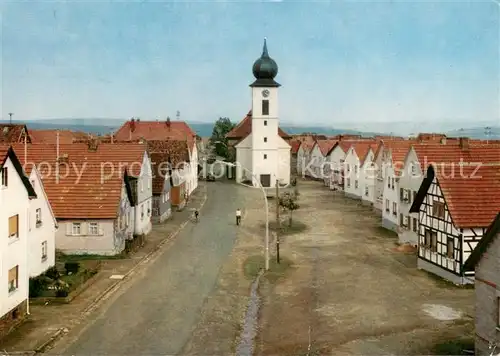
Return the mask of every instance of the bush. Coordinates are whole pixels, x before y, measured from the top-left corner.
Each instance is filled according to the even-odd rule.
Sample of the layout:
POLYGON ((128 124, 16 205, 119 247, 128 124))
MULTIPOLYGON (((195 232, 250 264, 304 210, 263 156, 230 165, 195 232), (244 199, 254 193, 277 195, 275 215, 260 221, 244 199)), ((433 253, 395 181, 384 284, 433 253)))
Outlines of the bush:
POLYGON ((59 272, 55 266, 52 267, 51 267, 45 272, 45 276, 53 280, 56 280, 60 278, 60 274, 59 272))
POLYGON ((65 265, 66 274, 77 274, 80 268, 80 263, 78 262, 66 262, 65 265))
POLYGON ((29 294, 30 298, 35 298, 41 296, 43 292, 48 289, 47 288, 48 284, 46 280, 43 276, 37 276, 39 277, 30 278, 29 281, 29 294))

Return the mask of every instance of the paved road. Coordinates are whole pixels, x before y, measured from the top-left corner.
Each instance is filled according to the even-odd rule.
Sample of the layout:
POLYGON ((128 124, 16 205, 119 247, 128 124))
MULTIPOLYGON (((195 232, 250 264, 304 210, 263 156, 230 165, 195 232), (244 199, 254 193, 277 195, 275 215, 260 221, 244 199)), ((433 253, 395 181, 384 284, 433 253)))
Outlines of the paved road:
POLYGON ((162 256, 149 266, 144 277, 137 281, 128 289, 67 349, 64 354, 77 355, 105 354, 114 355, 148 354, 175 355, 182 351, 199 319, 201 308, 205 299, 215 287, 219 269, 231 252, 236 236, 236 228, 234 224, 234 212, 242 200, 237 198, 242 189, 234 185, 218 183, 208 183, 208 199, 201 212, 199 223, 189 223, 162 256))

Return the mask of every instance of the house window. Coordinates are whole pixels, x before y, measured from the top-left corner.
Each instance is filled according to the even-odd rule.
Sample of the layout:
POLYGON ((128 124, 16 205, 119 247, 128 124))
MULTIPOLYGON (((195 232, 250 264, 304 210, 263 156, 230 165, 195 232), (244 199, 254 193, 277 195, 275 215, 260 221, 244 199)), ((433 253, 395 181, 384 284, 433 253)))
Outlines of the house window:
POLYGON ((412 201, 415 201, 416 196, 417 192, 415 191, 413 191, 413 197, 412 201))
POLYGON ((424 247, 429 248, 431 244, 431 231, 429 229, 425 229, 424 242, 424 247))
POLYGON ((267 159, 267 154, 264 154, 263 157, 263 159, 267 159))
POLYGON ((98 223, 92 222, 93 223, 89 223, 89 235, 99 235, 99 227, 98 223))
POLYGON ((350 170, 350 165, 348 164, 347 163, 346 168, 346 169, 349 174, 350 170))
POLYGON ((414 175, 416 174, 416 168, 415 164, 412 164, 411 167, 411 174, 414 175))
POLYGON ((33 188, 34 190, 35 188, 35 180, 31 180, 31 184, 33 188))
POLYGON ((393 215, 396 216, 397 216, 397 203, 395 202, 393 202, 392 211, 393 215))
POLYGON ((418 226, 417 222, 417 218, 413 218, 413 231, 416 232, 417 232, 418 226))
POLYGON ((386 212, 390 212, 390 203, 388 199, 386 199, 386 205, 385 203, 386 207, 386 212))
POLYGON ((454 255, 454 238, 449 236, 447 239, 447 257, 451 259, 453 259, 454 255))
POLYGON ((266 144, 267 141, 267 137, 263 137, 265 138, 263 139, 266 144))
POLYGON ((8 292, 11 293, 18 289, 19 285, 19 276, 18 278, 19 267, 17 264, 15 267, 11 268, 8 272, 8 292))
POLYGON ((444 219, 445 213, 445 209, 444 204, 445 203, 434 200, 433 203, 433 216, 444 219))
POLYGON ((36 227, 37 227, 41 226, 42 222, 41 213, 41 208, 37 208, 36 211, 36 227))
POLYGON ((365 196, 368 196, 369 194, 369 187, 367 186, 365 186, 365 196))
POLYGON ((400 213, 400 226, 404 226, 403 221, 403 215, 404 214, 400 213))
POLYGON ((388 185, 389 190, 391 187, 391 180, 389 176, 387 179, 388 185))
POLYGON ((358 189, 358 180, 355 180, 355 189, 358 189))
POLYGON ((7 167, 3 167, 1 170, 2 185, 3 187, 7 187, 8 185, 8 169, 7 167))
POLYGON ((354 167, 354 173, 357 174, 358 172, 358 167, 356 164, 354 167))
POLYGON ((80 235, 81 233, 81 223, 73 223, 72 226, 72 235, 80 235))
POLYGON ((262 115, 269 115, 269 100, 262 100, 262 115))
POLYGON ((267 126, 267 120, 264 120, 264 126, 267 126))
POLYGON ((437 252, 437 233, 436 231, 432 231, 431 234, 431 251, 433 252, 437 252))
POLYGON ((391 180, 392 184, 391 185, 392 190, 394 190, 395 186, 395 178, 392 178, 391 180))
POLYGON ((347 187, 350 187, 350 178, 347 178, 347 187))
POLYGON ((19 215, 16 215, 9 217, 9 237, 11 238, 15 238, 19 237, 19 230, 18 232, 19 224, 19 215))
POLYGON ((47 241, 43 241, 41 245, 41 258, 42 262, 46 260, 47 258, 47 254, 48 250, 47 241))
POLYGON ((143 220, 144 216, 144 205, 141 205, 141 220, 143 220))

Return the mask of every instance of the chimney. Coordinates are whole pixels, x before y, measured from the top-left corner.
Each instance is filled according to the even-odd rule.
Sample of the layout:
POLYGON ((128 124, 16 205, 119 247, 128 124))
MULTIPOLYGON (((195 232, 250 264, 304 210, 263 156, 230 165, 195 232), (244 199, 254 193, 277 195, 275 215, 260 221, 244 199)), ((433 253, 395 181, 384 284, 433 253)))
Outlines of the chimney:
POLYGON ((167 117, 166 121, 165 123, 169 131, 171 128, 171 122, 170 117, 167 117))
POLYGON ((98 139, 94 138, 91 138, 88 142, 88 150, 92 152, 96 152, 98 147, 98 139))
POLYGON ((465 150, 469 149, 469 138, 467 137, 460 137, 459 140, 459 145, 461 149, 465 150))
POLYGON ((58 163, 68 163, 69 161, 69 157, 67 153, 63 153, 65 154, 60 155, 58 159, 58 163))
POLYGON ((130 131, 133 132, 135 131, 135 120, 133 117, 130 122, 130 131))
POLYGON ((447 141, 447 138, 446 137, 442 137, 440 141, 440 142, 442 145, 446 145, 447 141))

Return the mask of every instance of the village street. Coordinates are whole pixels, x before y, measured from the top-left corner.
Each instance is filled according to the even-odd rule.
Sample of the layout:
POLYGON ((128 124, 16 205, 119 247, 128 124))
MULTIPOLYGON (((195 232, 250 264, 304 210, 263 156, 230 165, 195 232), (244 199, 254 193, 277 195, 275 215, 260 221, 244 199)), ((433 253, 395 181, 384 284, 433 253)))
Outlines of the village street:
POLYGON ((200 309, 216 283, 220 267, 231 252, 236 235, 234 213, 241 202, 241 187, 231 184, 209 183, 207 189, 208 199, 200 215, 200 222, 190 222, 179 234, 168 248, 133 279, 99 311, 99 316, 76 335, 70 335, 63 341, 68 347, 55 348, 52 352, 76 355, 103 354, 179 354, 189 339, 200 317, 200 309))

